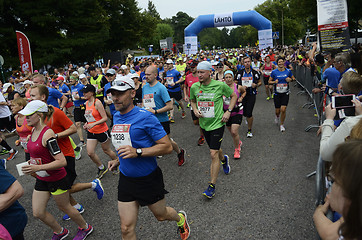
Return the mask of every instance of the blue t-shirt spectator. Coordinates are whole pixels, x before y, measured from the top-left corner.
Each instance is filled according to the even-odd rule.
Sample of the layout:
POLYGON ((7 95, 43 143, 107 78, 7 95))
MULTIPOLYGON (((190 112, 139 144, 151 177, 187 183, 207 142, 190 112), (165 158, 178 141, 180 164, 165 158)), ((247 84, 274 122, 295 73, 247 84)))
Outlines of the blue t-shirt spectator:
MULTIPOLYGON (((132 147, 137 148, 146 148, 154 146, 157 143, 154 143, 167 135, 160 123, 157 119, 152 113, 148 111, 135 106, 131 111, 127 113, 122 115, 119 111, 115 113, 113 118, 114 128, 119 124, 130 124, 129 132, 131 141, 132 147)), ((157 168, 157 164, 156 157, 145 157, 124 159, 118 155, 120 164, 119 169, 125 176, 132 177, 141 177, 146 176, 153 172, 157 168)))
MULTIPOLYGON (((148 83, 142 87, 142 99, 144 99, 144 96, 148 94, 154 99, 155 105, 156 107, 152 108, 156 110, 163 108, 166 104, 167 102, 171 101, 169 94, 165 86, 158 82, 152 87, 148 83)), ((156 116, 160 122, 165 122, 170 121, 168 117, 167 112, 162 112, 164 113, 160 113, 156 114, 156 116)))
POLYGON ((329 68, 325 70, 323 74, 323 78, 326 82, 327 86, 328 86, 334 89, 335 91, 338 87, 338 86, 341 76, 340 72, 335 68, 333 67, 334 68, 329 68))

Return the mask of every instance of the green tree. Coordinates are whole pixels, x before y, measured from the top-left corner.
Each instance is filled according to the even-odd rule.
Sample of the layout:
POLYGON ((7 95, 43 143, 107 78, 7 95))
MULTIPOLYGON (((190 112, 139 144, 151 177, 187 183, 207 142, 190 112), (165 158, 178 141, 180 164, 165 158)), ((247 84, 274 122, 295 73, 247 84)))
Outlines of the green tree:
POLYGON ((160 15, 157 11, 155 6, 151 0, 149 0, 148 3, 147 12, 148 14, 156 19, 158 20, 156 21, 160 21, 161 19, 160 15))
POLYGON ((164 23, 170 23, 174 30, 174 37, 173 42, 178 43, 184 43, 184 30, 194 19, 186 13, 180 11, 174 16, 170 19, 165 19, 164 23))

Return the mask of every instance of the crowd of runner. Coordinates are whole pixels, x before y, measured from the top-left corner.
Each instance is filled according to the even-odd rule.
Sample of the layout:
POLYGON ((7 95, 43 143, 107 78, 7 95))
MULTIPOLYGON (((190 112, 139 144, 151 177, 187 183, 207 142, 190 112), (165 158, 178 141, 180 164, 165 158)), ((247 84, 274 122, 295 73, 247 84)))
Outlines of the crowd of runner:
MULTIPOLYGON (((139 206, 147 206, 159 221, 167 220, 176 222, 181 239, 187 239, 191 233, 186 212, 166 206, 162 171, 157 164, 157 157, 175 152, 178 166, 183 166, 187 161, 185 151, 171 136, 170 125, 182 121, 188 121, 185 117, 190 114, 199 134, 194 141, 195 147, 207 144, 210 150, 210 177, 203 195, 210 199, 215 196, 217 179, 221 165, 225 175, 231 172, 230 158, 221 148, 225 125, 232 137, 234 148, 233 159, 239 159, 243 144, 241 138, 253 138, 253 112, 258 92, 263 84, 267 97, 265 101, 274 100, 275 115, 270 117, 282 132, 286 131, 285 122, 290 93, 290 83, 296 80, 292 73, 293 66, 300 65, 310 68, 320 81, 314 92, 325 92, 330 95, 345 94, 361 95, 360 52, 322 55, 316 53, 316 45, 310 50, 300 47, 293 47, 262 50, 252 49, 235 49, 203 51, 187 56, 183 54, 138 59, 130 56, 122 63, 77 66, 70 64, 63 68, 55 68, 51 72, 45 71, 26 73, 15 71, 6 83, 0 87, 0 129, 18 133, 19 138, 15 143, 16 147, 6 142, 4 132, 0 136, 0 144, 3 148, 2 153, 9 154, 8 158, 1 160, 0 169, 1 189, 1 195, 6 194, 11 204, 7 204, 9 215, 0 214, 0 227, 4 226, 9 233, 13 239, 22 239, 27 217, 24 210, 16 200, 21 197, 22 187, 6 170, 6 162, 15 158, 20 147, 24 149, 26 165, 20 167, 23 173, 36 177, 32 203, 33 215, 51 228, 54 233, 52 239, 65 239, 70 231, 62 227, 46 209, 49 198, 53 197, 59 209, 65 213, 63 220, 73 220, 78 226, 78 231, 74 239, 85 239, 94 229, 83 217, 84 207, 72 197, 73 193, 89 189, 94 191, 98 199, 102 199, 104 192, 101 179, 109 171, 119 171, 118 206, 123 239, 136 239, 136 225, 139 206), (89 173, 90 182, 74 183, 77 176, 75 169, 76 160, 80 159, 83 146, 95 166, 94 173, 89 173), (100 159, 96 152, 98 142, 109 160, 100 159), (239 134, 243 116, 248 130, 243 134, 239 134), (71 136, 77 132, 79 143, 75 144, 71 136), (178 108, 181 112, 181 119, 174 119, 178 108), (338 86, 342 79, 345 84, 342 91, 338 86)), ((328 125, 334 132, 334 125, 341 123, 327 121, 334 114, 329 114, 322 128, 322 141, 333 134, 324 128, 328 125)), ((361 114, 361 103, 355 98, 356 115, 361 114)), ((326 112, 333 111, 328 104, 326 112)))

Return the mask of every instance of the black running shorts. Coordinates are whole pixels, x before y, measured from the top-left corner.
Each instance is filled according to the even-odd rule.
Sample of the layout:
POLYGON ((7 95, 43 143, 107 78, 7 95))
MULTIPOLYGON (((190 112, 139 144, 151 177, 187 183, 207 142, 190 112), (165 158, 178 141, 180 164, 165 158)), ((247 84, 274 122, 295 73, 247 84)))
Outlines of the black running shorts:
POLYGON ((107 141, 109 138, 110 140, 110 134, 108 129, 107 131, 99 134, 92 133, 88 131, 87 132, 87 139, 93 139, 97 140, 101 143, 103 143, 107 141))
POLYGON ((204 136, 205 139, 210 149, 214 150, 218 150, 220 149, 223 138, 223 135, 225 126, 221 126, 223 127, 214 130, 208 131, 202 129, 204 136))
POLYGON ((74 110, 74 121, 77 122, 81 122, 85 123, 87 122, 84 115, 85 113, 85 108, 84 106, 82 107, 75 107, 74 110))
POLYGON ((162 125, 164 129, 168 136, 170 133, 170 121, 165 121, 167 122, 161 122, 161 126, 162 125))
POLYGON ((131 177, 127 177, 120 172, 119 182, 118 187, 118 201, 123 202, 129 202, 136 201, 141 205, 139 206, 144 206, 151 205, 163 199, 168 192, 164 188, 163 174, 161 170, 158 166, 152 173, 146 176, 142 177, 135 178, 131 177))
POLYGON ((226 124, 226 126, 231 126, 233 124, 241 125, 242 119, 242 114, 236 114, 238 115, 231 116, 226 124))
POLYGON ((285 93, 276 93, 278 94, 274 94, 274 102, 275 108, 280 108, 282 106, 287 106, 289 101, 289 94, 285 93))
POLYGON ((256 95, 254 94, 248 94, 243 98, 242 103, 243 107, 243 116, 248 118, 252 117, 252 114, 253 110, 256 100, 256 95))
POLYGON ((174 98, 176 101, 180 101, 182 99, 182 95, 181 91, 176 92, 172 92, 168 91, 168 92, 170 96, 170 98, 174 98))

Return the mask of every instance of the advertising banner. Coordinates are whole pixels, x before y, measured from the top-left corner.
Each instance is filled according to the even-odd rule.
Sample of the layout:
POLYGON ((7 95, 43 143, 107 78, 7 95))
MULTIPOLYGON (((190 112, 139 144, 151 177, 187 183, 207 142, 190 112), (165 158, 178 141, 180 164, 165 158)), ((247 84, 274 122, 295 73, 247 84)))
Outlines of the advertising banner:
POLYGON ((317 0, 318 29, 319 33, 321 48, 322 51, 339 50, 343 51, 347 51, 351 47, 350 40, 348 22, 348 11, 347 4, 346 0, 317 0))
POLYGON ((184 52, 184 53, 188 55, 191 54, 196 54, 198 50, 198 41, 197 36, 188 36, 190 37, 185 37, 184 52))
POLYGON ((259 30, 258 32, 259 46, 259 50, 266 49, 268 47, 273 47, 272 29, 267 29, 265 30, 259 30))
POLYGON ((33 73, 32 59, 31 56, 30 44, 28 39, 25 34, 19 31, 16 31, 17 40, 19 57, 21 69, 23 73, 26 71, 33 73))

